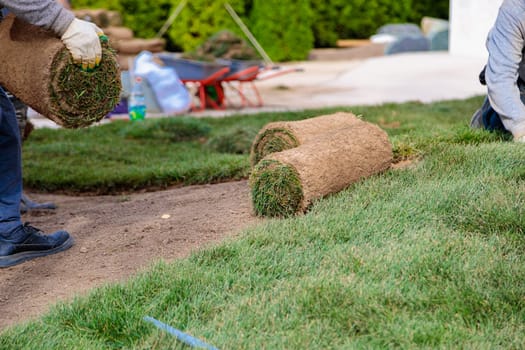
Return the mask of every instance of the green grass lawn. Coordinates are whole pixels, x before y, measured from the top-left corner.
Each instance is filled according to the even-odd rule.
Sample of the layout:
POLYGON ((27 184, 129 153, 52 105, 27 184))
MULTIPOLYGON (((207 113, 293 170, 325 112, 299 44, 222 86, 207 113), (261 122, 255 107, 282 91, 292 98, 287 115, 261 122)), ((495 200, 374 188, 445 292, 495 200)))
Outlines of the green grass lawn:
POLYGON ((91 128, 71 130, 36 129, 24 145, 24 183, 27 188, 44 192, 55 192, 113 194, 147 188, 165 188, 170 186, 211 183, 248 177, 250 169, 248 158, 249 147, 257 131, 268 122, 284 120, 297 120, 341 110, 351 111, 367 120, 378 124, 386 130, 391 138, 396 158, 412 157, 425 150, 428 144, 442 138, 457 134, 457 128, 465 127, 470 116, 480 103, 480 97, 464 101, 451 101, 429 105, 414 103, 398 105, 390 104, 374 107, 363 107, 313 110, 302 112, 271 113, 223 118, 198 119, 186 117, 145 120, 141 122, 118 121, 91 128))
MULTIPOLYGON (((146 272, 124 283, 101 288, 71 303, 58 305, 41 319, 8 330, 0 335, 0 349, 190 349, 172 336, 143 321, 143 317, 148 315, 202 339, 220 349, 377 349, 402 348, 520 349, 525 347, 525 145, 512 143, 503 135, 467 129, 469 117, 481 102, 480 98, 429 104, 406 104, 351 108, 366 119, 383 126, 390 136, 398 159, 417 156, 419 160, 407 168, 392 170, 353 185, 344 191, 317 202, 308 214, 286 219, 272 219, 232 240, 194 254, 190 258, 170 263, 158 262, 146 272)), ((205 121, 210 127, 208 137, 238 126, 259 127, 271 120, 305 118, 321 111, 300 113, 257 115, 205 121)), ((75 148, 76 133, 38 130, 25 164, 26 168, 37 167, 41 160, 27 162, 52 144, 47 137, 57 138, 75 148)), ((119 129, 112 123, 107 131, 87 131, 83 143, 120 148, 131 142, 117 135, 119 129)), ((178 183, 199 183, 187 174, 180 176, 182 180, 159 175, 164 169, 150 164, 169 160, 168 155, 151 155, 145 147, 141 162, 168 185, 178 183)), ((29 170, 28 181, 45 189, 83 190, 90 187, 69 179, 62 185, 36 182, 37 176, 29 170)), ((206 141, 183 143, 186 150, 202 150, 214 165, 224 154, 205 150, 206 141)), ((243 177, 249 172, 247 155, 240 154, 222 162, 239 165, 234 177, 243 177)), ((91 157, 73 153, 59 161, 44 160, 61 169, 67 158, 91 157)), ((222 167, 209 166, 213 180, 219 180, 222 167)), ((134 183, 122 175, 121 189, 134 183)), ((194 159, 194 175, 203 161, 194 159)), ((148 185, 146 181, 130 185, 130 189, 148 185)), ((118 171, 127 169, 117 161, 118 171)), ((181 155, 179 162, 192 162, 181 155)), ((132 168, 140 168, 138 158, 132 168)), ((72 170, 75 160, 66 166, 72 170)))

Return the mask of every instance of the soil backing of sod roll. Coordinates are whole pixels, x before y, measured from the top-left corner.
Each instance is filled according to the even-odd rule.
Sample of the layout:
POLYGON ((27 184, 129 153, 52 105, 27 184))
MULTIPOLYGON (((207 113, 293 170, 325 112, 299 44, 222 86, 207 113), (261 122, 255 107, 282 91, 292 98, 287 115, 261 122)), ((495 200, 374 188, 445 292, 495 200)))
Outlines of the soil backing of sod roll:
POLYGON ((253 207, 257 215, 275 217, 284 217, 305 211, 316 200, 331 194, 338 192, 363 179, 387 170, 391 165, 393 157, 391 144, 386 133, 376 125, 364 122, 338 130, 319 135, 316 140, 305 143, 298 147, 268 155, 255 166, 250 177, 250 183, 253 207))
POLYGON ((73 63, 71 55, 59 38, 53 33, 28 23, 9 15, 0 24, 0 83, 8 90, 33 109, 49 119, 66 128, 76 128, 88 126, 102 119, 111 112, 120 100, 121 85, 119 68, 114 51, 106 43, 102 43, 102 59, 100 65, 91 72, 84 71, 77 65, 73 63))
POLYGON ((365 123, 352 113, 344 112, 338 112, 330 115, 324 115, 298 121, 276 122, 269 123, 261 129, 254 140, 251 149, 250 159, 252 167, 254 166, 267 155, 273 153, 297 147, 304 143, 312 141, 318 138, 318 136, 330 131, 339 130, 356 124, 365 123))

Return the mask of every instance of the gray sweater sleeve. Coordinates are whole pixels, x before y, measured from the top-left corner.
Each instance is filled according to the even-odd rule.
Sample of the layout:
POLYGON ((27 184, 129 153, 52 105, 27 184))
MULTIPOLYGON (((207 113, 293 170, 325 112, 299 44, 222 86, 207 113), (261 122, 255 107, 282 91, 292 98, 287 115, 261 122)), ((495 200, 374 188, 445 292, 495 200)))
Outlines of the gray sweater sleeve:
POLYGON ((0 7, 6 7, 9 11, 13 13, 18 17, 32 24, 46 28, 51 30, 60 36, 64 33, 74 18, 74 14, 53 0, 0 0, 0 7))
POLYGON ((488 90, 488 95, 491 105, 501 117, 504 126, 516 137, 525 136, 525 106, 520 98, 520 93, 517 83, 520 62, 522 61, 522 52, 525 46, 525 13, 523 1, 512 1, 505 1, 501 7, 495 24, 487 37, 487 46, 489 57, 486 72, 486 78, 488 90), (521 6, 516 6, 519 2, 521 6))

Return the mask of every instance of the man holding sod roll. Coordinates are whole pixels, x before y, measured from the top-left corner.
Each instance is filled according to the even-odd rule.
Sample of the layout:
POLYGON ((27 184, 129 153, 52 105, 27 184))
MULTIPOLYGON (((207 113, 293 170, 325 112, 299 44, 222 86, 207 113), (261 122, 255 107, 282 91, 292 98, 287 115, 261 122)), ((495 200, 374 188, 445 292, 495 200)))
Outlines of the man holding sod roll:
MULTIPOLYGON (((0 87, 0 267, 9 267, 37 257, 58 253, 71 247, 74 241, 68 232, 61 230, 49 235, 45 234, 38 229, 26 224, 22 223, 20 213, 20 204, 22 188, 21 140, 13 105, 0 87)), ((53 0, 0 0, 0 8, 5 8, 19 18, 31 24, 39 26, 52 31, 61 39, 67 49, 71 54, 74 62, 86 70, 93 70, 101 63, 102 51, 99 36, 103 35, 102 30, 92 23, 81 20, 75 18, 74 14, 53 0)))
MULTIPOLYGON (((28 106, 17 97, 12 94, 3 86, 5 92, 14 106, 18 124, 23 144, 33 129, 33 125, 28 120, 28 106)), ((20 209, 22 213, 32 210, 51 210, 56 209, 56 205, 53 203, 39 203, 32 200, 24 193, 22 195, 20 209)), ((71 3, 67 0, 55 0, 65 8, 69 10, 71 9, 71 3)), ((8 11, 4 7, 4 15, 8 11)), ((0 10, 0 22, 2 18, 2 14, 0 10)))

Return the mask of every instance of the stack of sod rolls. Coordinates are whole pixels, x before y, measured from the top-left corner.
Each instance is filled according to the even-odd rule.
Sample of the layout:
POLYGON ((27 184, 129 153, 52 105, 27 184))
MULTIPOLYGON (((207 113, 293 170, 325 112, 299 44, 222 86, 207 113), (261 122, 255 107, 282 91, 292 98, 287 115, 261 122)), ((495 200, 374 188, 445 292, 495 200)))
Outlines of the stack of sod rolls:
POLYGON ((250 184, 253 204, 256 214, 261 216, 284 217, 305 211, 315 200, 337 192, 360 180, 387 170, 392 162, 392 147, 386 133, 376 125, 364 121, 349 113, 337 113, 296 122, 270 123, 259 132, 252 147, 252 162, 254 166, 250 178, 250 184))
POLYGON ((54 34, 9 15, 0 24, 0 83, 12 93, 29 106, 47 118, 66 128, 77 128, 87 126, 104 118, 119 102, 121 89, 120 72, 114 52, 107 43, 103 43, 102 58, 101 65, 91 72, 83 71, 79 66, 73 63, 71 55, 60 40, 54 34))
POLYGON ((96 9, 89 9, 85 8, 83 9, 77 9, 73 10, 76 17, 84 20, 92 22, 101 28, 105 28, 111 26, 121 26, 123 22, 121 14, 117 11, 113 11, 102 8, 96 9))

